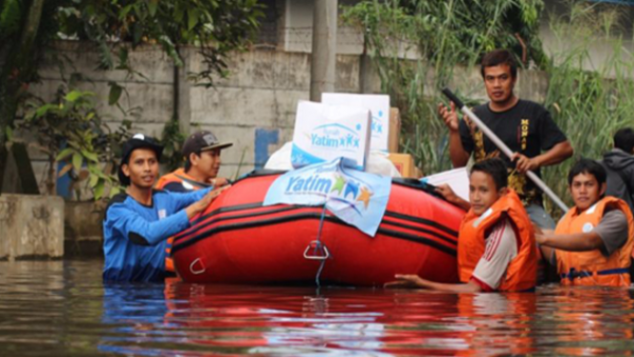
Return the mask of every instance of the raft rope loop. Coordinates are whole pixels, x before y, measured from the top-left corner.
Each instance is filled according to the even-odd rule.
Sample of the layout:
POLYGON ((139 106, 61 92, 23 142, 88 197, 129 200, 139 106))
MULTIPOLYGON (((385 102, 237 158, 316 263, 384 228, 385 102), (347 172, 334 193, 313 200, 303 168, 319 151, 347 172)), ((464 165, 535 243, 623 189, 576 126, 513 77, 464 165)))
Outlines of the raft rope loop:
MULTIPOLYGON (((317 235, 315 242, 314 254, 316 254, 318 250, 323 250, 321 241, 320 241, 322 230, 323 224, 325 219, 326 209, 326 204, 324 204, 319 224, 317 235)), ((319 267, 316 274, 315 281, 318 288, 322 287, 320 286, 320 276, 325 265, 327 257, 326 259, 322 259, 319 267)))

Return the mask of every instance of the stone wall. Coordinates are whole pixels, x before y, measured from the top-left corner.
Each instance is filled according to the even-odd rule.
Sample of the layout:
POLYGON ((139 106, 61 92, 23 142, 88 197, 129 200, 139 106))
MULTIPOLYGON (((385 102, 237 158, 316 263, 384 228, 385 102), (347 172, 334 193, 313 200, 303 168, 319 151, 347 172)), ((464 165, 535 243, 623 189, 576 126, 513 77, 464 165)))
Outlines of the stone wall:
POLYGON ((64 253, 66 257, 79 257, 102 256, 103 236, 103 222, 106 202, 102 201, 86 201, 82 202, 72 201, 66 201, 64 209, 64 223, 65 227, 64 238, 64 253))
POLYGON ((3 194, 0 198, 0 260, 10 260, 30 258, 61 258, 64 253, 64 200, 56 196, 23 195, 3 194))
MULTIPOLYGON (((125 109, 143 107, 142 115, 134 121, 134 130, 154 136, 161 136, 165 124, 177 113, 180 119, 191 125, 191 130, 206 129, 211 130, 223 141, 232 141, 236 145, 224 151, 222 157, 223 163, 220 175, 230 177, 248 172, 258 165, 263 165, 270 154, 285 142, 291 139, 297 102, 309 98, 311 54, 258 49, 236 54, 229 63, 231 74, 227 79, 217 79, 215 88, 207 88, 185 81, 178 84, 180 93, 174 92, 175 84, 174 65, 158 46, 142 46, 129 54, 132 67, 142 72, 145 78, 139 76, 128 78, 123 71, 101 71, 95 69, 99 54, 94 48, 82 43, 68 41, 57 43, 55 52, 58 56, 70 59, 75 70, 88 78, 81 86, 97 94, 100 103, 107 103, 108 81, 116 81, 127 89, 120 102, 125 109), (175 107, 176 97, 180 98, 178 107, 175 107)), ((336 90, 342 92, 359 92, 360 80, 360 55, 338 55, 336 90)), ((542 73, 528 71, 521 74, 517 89, 521 97, 538 101, 543 100, 547 83, 542 73)), ((32 86, 32 92, 49 100, 58 88, 63 77, 56 62, 50 59, 41 73, 42 79, 40 84, 32 86)), ((486 98, 478 71, 457 68, 454 87, 475 98, 486 98)), ((202 59, 195 48, 182 48, 186 69, 194 73, 202 68, 202 59)), ((110 124, 116 126, 123 117, 119 109, 103 105, 102 110, 111 116, 110 124)), ((42 156, 31 150, 36 173, 41 177, 46 165, 42 156)), ((380 92, 380 80, 371 71, 368 80, 370 92, 380 92)), ((71 66, 66 64, 64 76, 69 77, 71 66)))
MULTIPOLYGON (((234 142, 235 146, 223 151, 220 175, 232 178, 265 163, 269 155, 292 138, 296 107, 299 100, 309 100, 311 54, 258 49, 235 54, 229 63, 231 74, 227 79, 217 79, 215 88, 205 88, 186 81, 175 84, 179 77, 171 60, 156 46, 142 46, 129 54, 132 66, 143 73, 143 77, 127 77, 123 71, 102 71, 95 69, 99 53, 87 44, 69 41, 57 43, 54 51, 41 72, 42 79, 40 83, 31 87, 33 93, 47 100, 51 99, 64 78, 68 77, 73 70, 87 77, 80 87, 97 93, 99 103, 107 103, 110 81, 116 81, 128 91, 122 97, 121 104, 126 111, 137 106, 143 108, 142 115, 133 122, 134 130, 160 138, 165 124, 175 115, 190 126, 191 131, 202 129, 212 130, 220 140, 234 142), (71 59, 62 72, 55 57, 71 59)), ((101 245, 101 207, 74 203, 66 206, 66 248, 69 254, 98 253, 101 245)), ((342 92, 360 92, 360 55, 338 55, 336 90, 342 92)), ((457 68, 453 86, 470 97, 486 99, 479 71, 457 68)), ((521 97, 541 101, 546 91, 547 82, 542 73, 528 71, 521 74, 517 89, 521 97)), ((31 147, 30 153, 42 193, 47 164, 44 156, 31 147)), ((200 70, 202 65, 201 57, 194 48, 182 48, 186 70, 193 72, 200 70)), ((124 116, 119 109, 102 104, 100 109, 109 115, 109 123, 114 129, 124 116)), ((380 92, 380 82, 378 76, 370 70, 365 89, 376 93, 380 92)))

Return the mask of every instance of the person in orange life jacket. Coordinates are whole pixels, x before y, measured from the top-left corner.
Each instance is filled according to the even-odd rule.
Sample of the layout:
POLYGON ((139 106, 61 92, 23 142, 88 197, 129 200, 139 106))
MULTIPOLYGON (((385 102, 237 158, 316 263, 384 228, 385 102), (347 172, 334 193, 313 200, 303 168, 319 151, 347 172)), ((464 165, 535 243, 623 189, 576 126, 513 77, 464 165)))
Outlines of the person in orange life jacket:
MULTIPOLYGON (((387 283, 386 287, 417 287, 450 292, 531 291, 536 286, 537 253, 533 229, 529 218, 517 194, 507 187, 508 179, 505 163, 499 159, 487 159, 477 163, 471 168, 469 188, 469 197, 471 204, 468 212, 461 224, 458 243, 458 267, 460 279, 463 284, 444 284, 425 280, 416 275, 396 275, 397 281, 387 283)), ((453 202, 466 208, 465 202, 453 202)))
MULTIPOLYGON (((222 149, 232 146, 232 143, 220 143, 214 134, 208 131, 199 131, 188 137, 184 143, 182 153, 186 161, 185 166, 161 177, 158 181, 155 188, 173 192, 188 192, 204 188, 213 187, 221 187, 229 184, 228 179, 216 177, 221 163, 220 154, 222 149)), ((166 254, 165 269, 169 272, 175 272, 174 262, 171 256, 171 249, 173 242, 173 238, 168 238, 166 246, 166 254)))
POLYGON ((230 143, 220 143, 214 134, 209 131, 199 131, 188 137, 183 146, 182 153, 186 161, 184 168, 180 168, 160 178, 155 187, 174 192, 186 192, 202 188, 212 187, 219 187, 227 185, 230 182, 225 178, 217 177, 221 162, 220 154, 222 149, 228 148, 234 144, 230 143))
POLYGON ((162 281, 166 277, 165 266, 165 244, 168 237, 190 227, 190 219, 205 209, 221 190, 206 189, 188 193, 174 193, 153 189, 159 169, 159 163, 163 148, 152 139, 138 133, 124 144, 123 155, 118 174, 120 182, 127 187, 125 193, 114 196, 106 209, 103 225, 105 261, 103 271, 103 281, 129 281, 152 282, 162 281))
POLYGON ((575 206, 569 210, 559 222, 554 233, 547 231, 537 231, 536 240, 541 246, 543 255, 556 265, 563 285, 585 285, 630 286, 629 270, 631 253, 634 242, 634 220, 627 204, 621 199, 604 195, 606 190, 606 171, 597 161, 582 158, 571 169, 568 176, 569 189, 575 206))

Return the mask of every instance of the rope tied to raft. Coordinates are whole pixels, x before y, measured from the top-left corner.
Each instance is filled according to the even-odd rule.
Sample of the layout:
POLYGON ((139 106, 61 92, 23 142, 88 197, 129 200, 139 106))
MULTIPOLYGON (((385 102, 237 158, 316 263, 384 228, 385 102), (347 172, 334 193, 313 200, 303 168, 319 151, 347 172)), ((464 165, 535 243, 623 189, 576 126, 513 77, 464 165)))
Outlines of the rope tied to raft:
MULTIPOLYGON (((317 235, 315 242, 314 254, 317 254, 317 250, 323 250, 321 241, 321 237, 322 229, 325 218, 326 209, 326 205, 324 204, 319 224, 317 235)), ((321 260, 321 262, 316 274, 315 279, 316 284, 319 289, 321 287, 320 282, 320 276, 325 265, 327 257, 326 258, 321 260)))
POLYGON ((326 206, 324 205, 321 215, 319 226, 316 239, 310 242, 306 248, 303 255, 305 259, 312 260, 320 260, 320 265, 317 271, 315 279, 318 289, 320 286, 320 276, 324 267, 326 260, 331 257, 328 249, 325 244, 321 242, 321 237, 323 226, 326 216, 326 206))

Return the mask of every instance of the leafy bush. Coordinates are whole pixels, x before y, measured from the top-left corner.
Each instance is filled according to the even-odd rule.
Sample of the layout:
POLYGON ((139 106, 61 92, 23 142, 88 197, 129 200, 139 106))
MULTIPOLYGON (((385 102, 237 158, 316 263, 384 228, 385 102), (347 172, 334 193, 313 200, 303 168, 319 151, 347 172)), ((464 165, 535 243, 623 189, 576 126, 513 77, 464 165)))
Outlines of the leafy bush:
POLYGON ((122 142, 129 137, 128 130, 132 124, 127 120, 112 133, 95 106, 95 93, 73 89, 67 91, 66 85, 61 85, 53 101, 48 104, 37 98, 33 98, 27 102, 27 114, 24 120, 18 123, 17 128, 27 134, 35 137, 36 142, 27 142, 28 145, 41 151, 47 156, 49 166, 46 184, 48 194, 54 194, 56 177, 69 174, 74 181, 73 188, 79 200, 81 190, 80 183, 86 183, 96 199, 102 198, 107 191, 111 197, 121 191, 116 176, 116 163, 115 158, 119 152, 122 142), (67 163, 56 176, 55 163, 61 161, 67 163))

